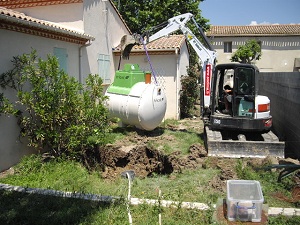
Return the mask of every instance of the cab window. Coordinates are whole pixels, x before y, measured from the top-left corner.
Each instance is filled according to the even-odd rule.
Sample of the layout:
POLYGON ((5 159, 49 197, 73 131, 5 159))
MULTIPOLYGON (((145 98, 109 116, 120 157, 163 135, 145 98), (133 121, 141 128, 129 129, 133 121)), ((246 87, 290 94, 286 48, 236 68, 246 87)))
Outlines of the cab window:
POLYGON ((254 80, 255 72, 253 69, 249 68, 238 68, 236 72, 237 87, 237 91, 238 95, 250 95, 254 94, 254 80))

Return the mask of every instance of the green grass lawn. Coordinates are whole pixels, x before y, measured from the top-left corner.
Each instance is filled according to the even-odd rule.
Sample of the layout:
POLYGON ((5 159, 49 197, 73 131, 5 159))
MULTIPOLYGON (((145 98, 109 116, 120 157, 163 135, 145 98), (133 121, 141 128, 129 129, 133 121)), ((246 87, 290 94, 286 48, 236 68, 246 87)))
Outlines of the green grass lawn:
MULTIPOLYGON (((110 181, 102 179, 99 172, 95 171, 91 172, 86 169, 79 163, 65 160, 55 160, 44 163, 40 155, 34 155, 29 157, 25 157, 22 162, 15 167, 15 174, 0 179, 0 183, 4 183, 24 187, 47 188, 55 190, 118 196, 122 199, 111 204, 85 200, 23 193, 1 190, 0 193, 0 224, 128 224, 128 218, 125 201, 128 189, 128 180, 120 178, 110 181)), ((187 170, 175 175, 157 175, 143 179, 137 178, 133 180, 132 187, 132 197, 158 199, 158 189, 160 189, 164 200, 200 202, 210 205, 216 203, 219 198, 226 198, 224 193, 216 191, 208 187, 208 182, 221 171, 211 168, 206 169, 192 170, 187 170)), ((157 206, 151 206, 143 204, 138 206, 130 206, 130 208, 133 220, 133 224, 158 224, 158 216, 161 212, 163 224, 213 224, 213 210, 204 211, 183 209, 179 207, 171 208, 164 208, 157 206)), ((243 170, 242 176, 248 176, 260 180, 264 187, 265 198, 269 205, 275 203, 268 194, 268 190, 283 190, 288 183, 284 183, 274 187, 275 176, 264 172, 258 173, 253 173, 250 169, 246 170, 248 174, 242 169, 237 166, 237 170, 243 170)), ((298 217, 288 218, 284 217, 270 218, 269 224, 299 224, 300 220, 298 217)), ((296 207, 291 204, 284 207, 296 207)))
MULTIPOLYGON (((120 197, 117 201, 110 203, 104 203, 87 200, 15 192, 15 191, 0 190, 0 224, 114 224, 129 224, 126 203, 128 191, 128 180, 118 176, 113 180, 103 179, 101 170, 96 169, 89 171, 80 163, 64 159, 53 159, 46 162, 41 155, 32 155, 23 158, 19 164, 14 167, 14 174, 0 178, 0 183, 24 187, 48 189, 66 192, 75 192, 120 197)), ((180 172, 167 175, 153 174, 149 177, 143 178, 135 177, 131 186, 131 196, 135 198, 148 199, 159 199, 159 189, 163 200, 171 200, 181 202, 199 202, 212 206, 222 199, 226 198, 226 193, 219 189, 210 187, 210 182, 221 176, 223 171, 215 164, 215 159, 207 156, 201 167, 191 170, 185 169, 180 172)), ((136 206, 130 206, 133 224, 158 224, 158 217, 161 212, 162 224, 174 225, 211 224, 216 224, 214 218, 214 209, 203 211, 192 209, 184 209, 180 206, 167 208, 144 204, 136 206)), ((253 166, 249 165, 246 159, 236 159, 230 166, 240 179, 260 181, 264 197, 264 203, 271 207, 298 207, 297 203, 291 203, 274 198, 274 193, 279 192, 290 198, 291 189, 293 185, 292 176, 286 177, 281 183, 277 182, 279 171, 275 172, 260 170, 256 170, 253 166)), ((161 140, 147 142, 154 148, 158 148, 167 154, 176 151, 181 151, 183 155, 187 155, 189 146, 195 143, 203 143, 201 136, 201 127, 197 126, 197 121, 187 129, 181 129, 179 122, 175 121, 164 122, 161 140), (169 123, 173 126, 178 126, 180 129, 165 129, 169 123)), ((270 217, 268 223, 276 225, 287 224, 296 225, 300 224, 300 217, 281 217, 270 217)), ((120 140, 131 135, 134 129, 116 129, 112 139, 120 140)))

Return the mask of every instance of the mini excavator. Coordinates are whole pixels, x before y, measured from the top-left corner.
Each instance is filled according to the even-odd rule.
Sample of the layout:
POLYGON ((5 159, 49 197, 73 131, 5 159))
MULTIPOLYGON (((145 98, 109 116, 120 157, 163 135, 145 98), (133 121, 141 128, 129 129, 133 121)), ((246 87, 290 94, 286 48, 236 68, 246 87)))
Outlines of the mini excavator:
POLYGON ((229 157, 235 158, 246 157, 250 157, 263 158, 269 155, 281 158, 284 158, 284 150, 285 144, 271 131, 272 123, 272 117, 270 113, 270 99, 266 96, 258 95, 259 69, 253 64, 229 63, 216 65, 216 61, 217 55, 202 29, 197 23, 191 13, 186 13, 169 19, 168 21, 153 28, 149 31, 142 35, 136 34, 128 37, 126 34, 122 39, 121 44, 122 57, 128 58, 131 50, 134 45, 147 44, 162 37, 167 36, 177 31, 181 31, 185 36, 188 41, 199 57, 202 69, 200 88, 201 116, 204 123, 205 144, 208 151, 208 156, 229 157), (202 42, 194 35, 187 25, 188 21, 192 21, 199 31, 202 42), (150 36, 150 32, 162 27, 162 29, 150 36), (225 88, 231 90, 226 93, 225 88))

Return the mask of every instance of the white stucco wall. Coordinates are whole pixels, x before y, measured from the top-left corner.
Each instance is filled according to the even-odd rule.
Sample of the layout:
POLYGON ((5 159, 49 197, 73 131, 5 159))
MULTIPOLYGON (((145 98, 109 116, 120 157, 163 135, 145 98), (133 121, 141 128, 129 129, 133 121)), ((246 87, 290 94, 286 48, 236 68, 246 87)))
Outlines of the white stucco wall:
POLYGON ((95 39, 90 46, 86 48, 87 59, 86 64, 83 64, 83 71, 86 71, 82 74, 94 73, 92 74, 98 73, 98 61, 97 63, 98 54, 102 54, 109 55, 110 61, 110 69, 111 79, 112 79, 116 70, 113 60, 112 48, 118 45, 123 35, 129 34, 129 32, 122 21, 117 13, 109 1, 99 1, 84 1, 84 29, 86 34, 92 35, 95 39))
POLYGON ((66 49, 68 56, 68 74, 77 78, 78 80, 79 72, 79 64, 78 66, 79 58, 79 45, 67 42, 51 39, 36 36, 7 30, 0 29, 0 38, 1 44, 0 48, 1 52, 6 54, 0 54, 0 73, 6 71, 12 67, 11 61, 13 56, 20 55, 26 53, 30 53, 33 49, 37 50, 38 56, 46 60, 48 54, 53 55, 55 47, 60 48, 66 49))
POLYGON ((187 68, 189 65, 189 54, 187 46, 187 44, 186 44, 182 45, 182 46, 180 50, 180 56, 179 60, 180 58, 179 65, 179 72, 180 76, 183 75, 187 75, 187 68))
POLYGON ((75 3, 71 4, 69 4, 53 5, 36 7, 22 8, 18 8, 13 10, 21 12, 26 15, 39 19, 53 22, 74 29, 79 29, 77 30, 82 31, 84 30, 83 21, 83 3, 75 3))
POLYGON ((114 76, 115 70, 112 53, 112 48, 118 45, 123 35, 130 33, 109 1, 95 0, 94 1, 88 0, 84 0, 83 3, 64 4, 26 8, 19 8, 15 10, 38 19, 54 22, 71 29, 80 31, 95 37, 95 40, 91 42, 91 46, 83 46, 81 49, 81 72, 82 76, 80 80, 84 81, 88 74, 99 74, 98 61, 98 54, 102 54, 109 55, 110 61, 110 73, 112 78, 114 76))
POLYGON ((233 53, 237 50, 239 45, 244 45, 246 41, 251 39, 255 39, 261 42, 262 53, 262 57, 256 63, 261 72, 294 72, 294 64, 295 58, 300 58, 300 40, 299 36, 277 37, 272 37, 269 36, 265 37, 213 37, 213 48, 217 51, 218 55, 217 60, 218 63, 228 63, 233 53), (232 53, 224 53, 223 47, 225 42, 232 42, 232 53))

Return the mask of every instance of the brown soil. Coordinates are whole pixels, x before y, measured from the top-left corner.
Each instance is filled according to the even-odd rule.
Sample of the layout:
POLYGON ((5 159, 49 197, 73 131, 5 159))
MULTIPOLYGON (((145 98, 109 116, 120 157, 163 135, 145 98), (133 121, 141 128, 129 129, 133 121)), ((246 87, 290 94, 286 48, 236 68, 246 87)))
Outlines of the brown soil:
POLYGON ((143 178, 144 177, 150 176, 154 173, 159 174, 169 174, 173 173, 180 172, 184 169, 195 169, 202 166, 203 159, 206 155, 205 148, 199 144, 195 144, 190 147, 190 153, 186 156, 182 156, 180 152, 176 151, 168 155, 157 149, 154 149, 147 147, 146 142, 145 144, 129 145, 108 145, 104 148, 100 150, 100 156, 101 162, 104 166, 104 171, 102 175, 104 178, 113 179, 119 176, 123 172, 129 170, 134 170, 136 176, 143 178))
POLYGON ((201 167, 203 162, 203 158, 207 156, 205 148, 197 142, 190 147, 188 155, 182 155, 180 151, 175 151, 168 155, 161 151, 160 147, 154 148, 149 147, 149 141, 154 142, 161 146, 167 142, 172 142, 176 144, 174 137, 166 135, 164 131, 165 129, 176 130, 186 132, 187 126, 193 125, 195 130, 203 133, 203 125, 197 120, 190 119, 188 120, 183 120, 178 126, 166 124, 164 128, 159 127, 152 131, 143 131, 133 128, 128 128, 126 137, 123 139, 118 141, 112 145, 108 145, 101 149, 99 149, 101 162, 104 168, 103 176, 104 178, 113 179, 119 176, 123 172, 129 170, 134 170, 136 176, 143 178, 144 177, 150 176, 154 173, 159 174, 168 174, 180 172, 184 169, 194 169, 200 166, 201 167))

